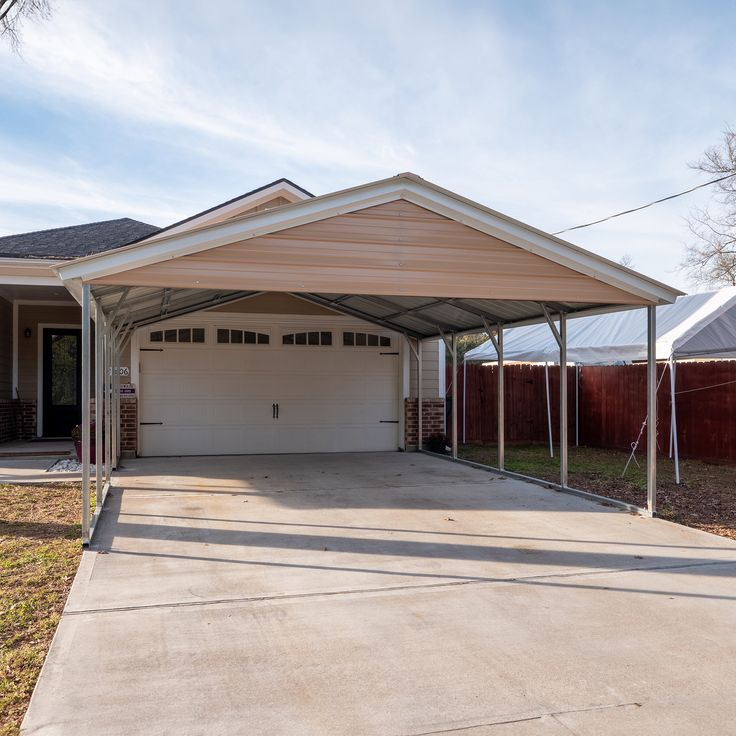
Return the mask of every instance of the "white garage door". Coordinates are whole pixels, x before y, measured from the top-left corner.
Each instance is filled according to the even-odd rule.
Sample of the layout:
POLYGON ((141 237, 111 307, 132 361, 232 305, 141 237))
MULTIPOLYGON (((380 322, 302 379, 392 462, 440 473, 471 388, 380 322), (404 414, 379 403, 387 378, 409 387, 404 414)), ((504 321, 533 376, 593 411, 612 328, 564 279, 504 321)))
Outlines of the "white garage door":
POLYGON ((303 329, 189 325, 151 329, 144 338, 140 351, 140 454, 149 456, 224 454, 331 452, 395 450, 398 445, 398 337, 354 328, 303 329))

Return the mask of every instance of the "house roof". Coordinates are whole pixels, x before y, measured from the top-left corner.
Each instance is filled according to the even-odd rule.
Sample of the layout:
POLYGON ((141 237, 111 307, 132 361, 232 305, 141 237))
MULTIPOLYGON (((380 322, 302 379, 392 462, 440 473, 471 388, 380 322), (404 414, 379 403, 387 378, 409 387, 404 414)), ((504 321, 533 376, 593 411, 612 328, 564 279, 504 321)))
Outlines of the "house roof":
POLYGON ((310 192, 286 178, 281 178, 171 224, 162 228, 129 218, 121 218, 0 237, 0 258, 48 259, 69 260, 98 254, 145 240, 151 236, 187 229, 212 220, 214 215, 225 212, 239 215, 238 206, 247 207, 271 196, 286 195, 293 201, 314 197, 310 192))
POLYGON ((128 218, 119 218, 109 220, 0 237, 0 257, 34 259, 49 259, 70 260, 111 250, 123 246, 159 231, 159 227, 128 218))

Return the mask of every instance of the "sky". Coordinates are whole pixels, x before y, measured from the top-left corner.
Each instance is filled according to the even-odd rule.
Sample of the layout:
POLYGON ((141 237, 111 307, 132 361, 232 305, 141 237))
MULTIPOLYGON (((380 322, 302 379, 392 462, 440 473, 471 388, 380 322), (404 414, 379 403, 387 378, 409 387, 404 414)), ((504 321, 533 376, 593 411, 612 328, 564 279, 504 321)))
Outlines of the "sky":
MULTIPOLYGON (((408 171, 551 233, 680 191, 708 179, 689 167, 736 122, 736 91, 731 30, 736 24, 736 5, 730 2, 505 0, 370 0, 250 2, 227 0, 205 3, 182 0, 56 0, 50 20, 25 23, 20 55, 0 44, 0 235, 128 216, 162 226, 284 176, 317 195, 408 171)), ((707 189, 636 214, 567 235, 570 241, 614 260, 629 255, 635 269, 685 290, 695 290, 678 267, 690 237, 685 217, 711 197, 707 189)))

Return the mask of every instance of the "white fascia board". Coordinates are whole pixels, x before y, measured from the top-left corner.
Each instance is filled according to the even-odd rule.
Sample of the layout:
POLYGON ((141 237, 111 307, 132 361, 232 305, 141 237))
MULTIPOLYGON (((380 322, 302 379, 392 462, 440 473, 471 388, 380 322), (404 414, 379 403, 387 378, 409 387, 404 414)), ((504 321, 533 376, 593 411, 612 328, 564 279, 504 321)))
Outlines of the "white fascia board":
POLYGON ((56 286, 63 285, 61 280, 53 268, 64 263, 64 261, 48 259, 0 258, 0 285, 56 286))
POLYGON ((560 239, 533 228, 427 182, 413 175, 401 175, 351 189, 345 190, 202 228, 196 231, 163 237, 157 241, 144 242, 121 248, 111 252, 73 261, 56 269, 63 280, 80 278, 86 281, 214 248, 400 199, 406 200, 595 279, 654 303, 672 303, 681 292, 560 239))

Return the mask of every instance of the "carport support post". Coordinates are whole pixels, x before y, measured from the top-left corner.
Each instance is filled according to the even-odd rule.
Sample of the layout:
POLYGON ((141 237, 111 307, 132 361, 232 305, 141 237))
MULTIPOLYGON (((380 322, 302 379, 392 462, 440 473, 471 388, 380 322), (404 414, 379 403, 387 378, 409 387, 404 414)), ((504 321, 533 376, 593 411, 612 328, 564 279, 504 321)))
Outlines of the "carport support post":
POLYGON ((417 449, 422 451, 423 443, 423 412, 422 393, 423 377, 422 348, 423 344, 421 340, 417 338, 417 397, 418 413, 417 424, 418 428, 417 443, 417 449))
POLYGON ((109 482, 111 478, 112 466, 112 422, 111 403, 112 399, 111 380, 112 373, 111 362, 111 340, 112 330, 111 325, 107 324, 105 332, 105 420, 105 462, 106 480, 109 482))
POLYGON ((458 453, 458 441, 457 420, 458 416, 457 407, 457 337, 454 332, 451 337, 452 361, 453 370, 452 391, 452 430, 451 434, 452 444, 452 455, 453 459, 457 459, 458 453))
POLYGON ((503 325, 499 323, 497 327, 496 347, 498 360, 497 365, 497 428, 498 450, 498 468, 503 471, 505 464, 505 398, 504 375, 504 357, 503 334, 503 325))
POLYGON ((656 481, 657 477, 656 468, 657 435, 656 370, 656 306, 647 306, 647 313, 647 509, 650 515, 656 515, 656 481))
POLYGON ((103 446, 103 415, 104 393, 103 375, 104 367, 103 325, 104 319, 102 311, 99 305, 95 303, 95 429, 96 481, 96 509, 100 508, 102 504, 103 468, 104 451, 103 446))
POLYGON ((91 352, 90 329, 90 284, 84 284, 82 288, 82 384, 81 388, 82 410, 82 429, 81 433, 82 455, 82 515, 81 519, 83 544, 88 546, 90 539, 90 408, 91 389, 90 380, 91 376, 90 365, 91 352))
POLYGON ((567 393, 567 349, 566 326, 566 314, 560 311, 559 318, 559 324, 560 342, 559 346, 560 364, 559 368, 560 394, 560 484, 563 488, 568 486, 568 416, 567 393))

